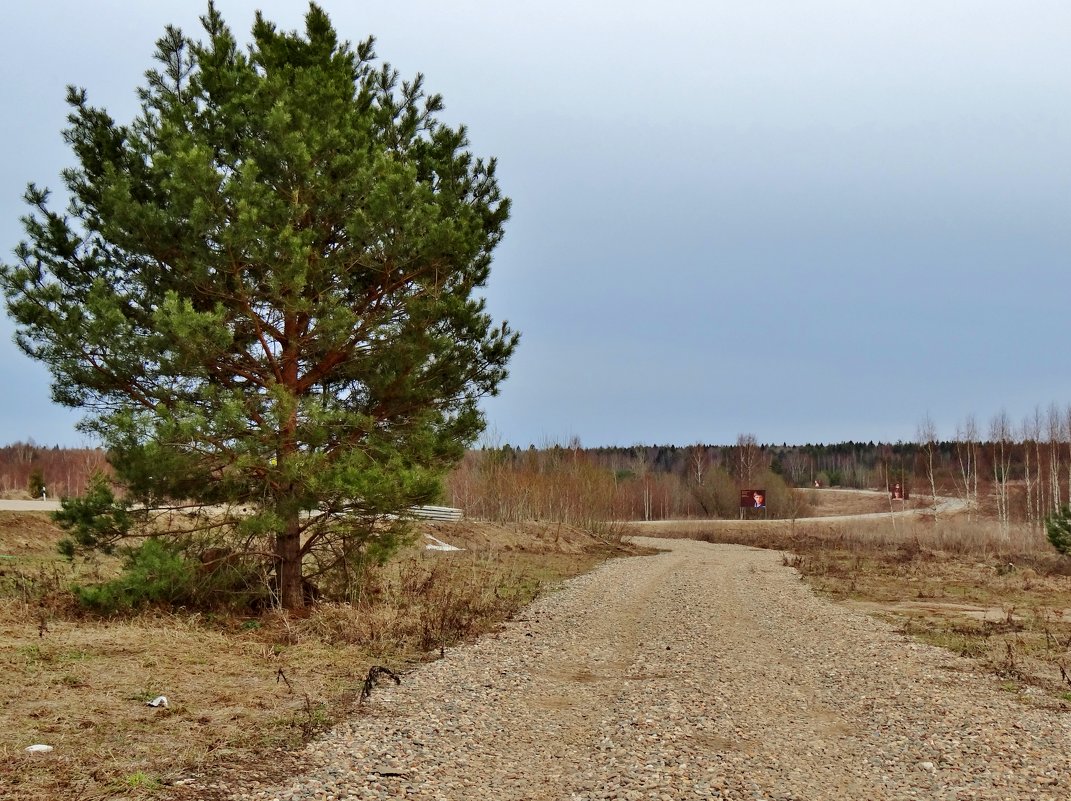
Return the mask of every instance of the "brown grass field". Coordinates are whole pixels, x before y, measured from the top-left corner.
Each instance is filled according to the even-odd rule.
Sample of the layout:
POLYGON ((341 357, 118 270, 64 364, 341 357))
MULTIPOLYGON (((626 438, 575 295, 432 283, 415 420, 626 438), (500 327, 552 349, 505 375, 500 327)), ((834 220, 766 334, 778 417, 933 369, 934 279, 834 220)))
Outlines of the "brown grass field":
MULTIPOLYGON (((273 613, 244 619, 177 610, 108 619, 90 616, 75 605, 68 586, 114 575, 115 561, 66 563, 55 551, 59 533, 44 514, 0 513, 0 737, 0 799, 185 799, 175 781, 185 776, 282 775, 295 769, 296 747, 343 717, 359 713, 358 695, 371 665, 382 665, 400 673, 457 642, 491 630, 546 588, 609 557, 637 552, 602 542, 574 528, 551 524, 501 525, 473 522, 422 525, 423 531, 467 550, 431 553, 416 544, 365 576, 356 605, 320 604, 300 616, 273 613), (29 755, 24 749, 35 742, 54 746, 51 754, 29 755), (151 708, 145 703, 161 693, 169 698, 168 708, 151 708)), ((818 593, 893 622, 903 633, 960 653, 965 671, 989 670, 1002 688, 1027 703, 1071 711, 1071 560, 1055 554, 1038 528, 1014 527, 1005 533, 991 520, 968 520, 965 513, 834 520, 829 515, 864 515, 889 509, 886 495, 805 491, 817 517, 793 521, 741 520, 667 522, 633 529, 646 536, 685 537, 776 549, 818 593)))
POLYGON ((178 610, 113 619, 90 617, 76 608, 67 589, 72 582, 111 576, 117 566, 109 561, 70 565, 55 552, 59 533, 45 515, 0 513, 0 753, 0 799, 168 798, 178 792, 169 785, 185 774, 288 771, 292 749, 334 722, 356 711, 359 693, 371 665, 383 665, 398 673, 459 641, 492 629, 550 584, 585 571, 609 556, 633 552, 601 542, 568 526, 536 525, 502 527, 479 523, 427 524, 421 529, 467 550, 435 553, 414 545, 383 568, 368 572, 357 605, 321 604, 300 617, 279 613, 253 618, 224 618, 178 610), (50 754, 30 755, 23 749, 37 743, 54 746, 50 754), (166 708, 148 707, 146 702, 162 693, 170 702, 166 708))

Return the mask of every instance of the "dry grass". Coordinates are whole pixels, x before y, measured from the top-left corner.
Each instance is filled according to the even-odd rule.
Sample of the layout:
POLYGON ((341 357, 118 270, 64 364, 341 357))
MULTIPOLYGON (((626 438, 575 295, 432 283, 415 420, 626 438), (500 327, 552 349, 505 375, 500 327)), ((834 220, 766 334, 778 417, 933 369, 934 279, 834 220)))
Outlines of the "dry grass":
POLYGON ((887 492, 832 489, 804 489, 800 491, 812 511, 810 517, 815 517, 883 513, 925 507, 930 499, 917 494, 907 501, 892 500, 887 492))
POLYGON ((354 709, 368 669, 379 663, 399 672, 411 663, 436 656, 443 647, 493 628, 550 583, 586 570, 615 551, 576 530, 553 527, 506 528, 483 525, 436 526, 432 534, 470 549, 440 554, 413 547, 384 567, 368 569, 353 605, 323 604, 298 617, 279 613, 244 619, 181 612, 104 620, 87 617, 74 606, 66 589, 71 580, 110 575, 114 563, 68 565, 54 553, 59 534, 44 515, 0 513, 0 668, 7 679, 0 685, 0 798, 9 799, 167 798, 177 792, 169 783, 190 773, 290 770, 290 750, 354 709), (52 754, 30 756, 23 749, 36 742, 54 746, 52 754), (170 699, 167 709, 148 707, 145 702, 161 693, 170 699))
POLYGON ((891 621, 905 633, 950 650, 968 659, 965 670, 982 666, 1001 677, 1005 690, 1022 693, 1033 702, 1071 711, 1071 560, 1054 552, 1039 529, 1022 525, 1005 531, 994 521, 969 521, 961 515, 936 519, 930 516, 842 521, 826 520, 751 522, 722 521, 641 531, 646 535, 691 538, 778 550, 819 593, 891 621))

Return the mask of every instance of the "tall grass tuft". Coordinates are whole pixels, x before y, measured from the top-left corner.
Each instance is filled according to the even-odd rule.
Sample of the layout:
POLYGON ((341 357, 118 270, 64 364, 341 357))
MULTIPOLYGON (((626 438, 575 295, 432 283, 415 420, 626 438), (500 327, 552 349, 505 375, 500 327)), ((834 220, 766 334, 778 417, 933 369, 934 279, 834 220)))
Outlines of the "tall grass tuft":
POLYGON ((374 653, 389 653, 409 649, 424 651, 440 650, 456 642, 481 633, 507 617, 534 597, 538 585, 512 562, 503 560, 496 555, 461 552, 430 555, 418 554, 386 564, 369 564, 364 567, 357 592, 351 603, 319 603, 309 622, 324 642, 363 646, 374 653))

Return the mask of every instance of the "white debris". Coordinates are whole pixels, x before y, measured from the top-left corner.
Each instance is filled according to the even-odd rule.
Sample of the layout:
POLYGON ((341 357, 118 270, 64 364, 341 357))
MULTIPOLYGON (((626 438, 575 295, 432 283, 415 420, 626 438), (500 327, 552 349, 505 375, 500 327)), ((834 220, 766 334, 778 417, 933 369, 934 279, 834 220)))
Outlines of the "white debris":
POLYGON ((168 700, 166 696, 161 695, 146 703, 148 706, 155 707, 168 707, 168 700))
POLYGON ((460 551, 465 549, 448 544, 429 534, 425 534, 426 539, 431 539, 432 543, 425 546, 427 550, 448 551, 460 551))
POLYGON ((25 750, 29 753, 48 753, 54 750, 53 746, 44 744, 34 744, 29 746, 25 750))

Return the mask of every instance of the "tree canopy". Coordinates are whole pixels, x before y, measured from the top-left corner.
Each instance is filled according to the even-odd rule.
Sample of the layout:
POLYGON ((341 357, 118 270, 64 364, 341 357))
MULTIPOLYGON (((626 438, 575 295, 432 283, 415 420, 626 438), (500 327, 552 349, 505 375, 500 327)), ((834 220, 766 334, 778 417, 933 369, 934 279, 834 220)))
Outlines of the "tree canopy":
POLYGON ((157 68, 147 73, 137 117, 124 125, 90 104, 85 90, 69 87, 69 125, 64 134, 77 163, 62 173, 69 200, 65 212, 53 210, 47 189, 28 186, 24 241, 0 274, 19 348, 51 369, 55 401, 87 411, 81 426, 101 438, 127 498, 150 508, 180 504, 246 508, 241 517, 217 514, 194 527, 266 555, 276 571, 282 605, 302 606, 302 575, 327 576, 360 556, 370 541, 390 542, 393 514, 436 497, 441 476, 483 428, 478 398, 496 392, 518 339, 505 323, 494 324, 480 295, 510 210, 495 176, 495 161, 473 157, 465 130, 440 123, 441 97, 425 92, 422 75, 404 82, 389 64, 377 65, 371 37, 354 46, 340 40, 323 9, 310 4, 303 33, 282 31, 258 13, 248 48, 242 48, 212 3, 202 18, 206 39, 197 42, 170 26, 156 45, 157 68))

